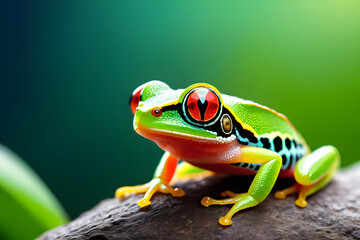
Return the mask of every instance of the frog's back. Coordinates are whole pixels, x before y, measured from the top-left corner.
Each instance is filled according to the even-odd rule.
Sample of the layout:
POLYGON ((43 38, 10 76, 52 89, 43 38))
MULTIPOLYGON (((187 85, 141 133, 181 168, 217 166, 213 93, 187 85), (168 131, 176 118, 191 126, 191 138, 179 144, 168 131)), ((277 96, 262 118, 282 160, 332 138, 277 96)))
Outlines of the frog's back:
MULTIPOLYGON (((284 171, 292 172, 297 161, 302 157, 308 154, 310 150, 304 139, 287 118, 287 117, 265 106, 263 106, 254 102, 226 95, 222 95, 226 108, 232 113, 235 118, 236 122, 235 126, 237 139, 240 144, 263 148, 276 152, 282 157, 283 161, 281 170, 284 171)), ((258 170, 260 166, 259 164, 253 164, 239 163, 238 167, 248 168, 254 170, 258 170)))

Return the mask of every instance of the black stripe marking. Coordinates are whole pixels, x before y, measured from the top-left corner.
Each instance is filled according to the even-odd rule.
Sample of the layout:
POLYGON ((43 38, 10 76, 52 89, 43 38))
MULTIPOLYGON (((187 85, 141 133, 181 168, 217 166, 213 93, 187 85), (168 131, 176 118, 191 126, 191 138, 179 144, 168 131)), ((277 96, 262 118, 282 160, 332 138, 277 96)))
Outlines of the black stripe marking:
POLYGON ((274 137, 274 141, 273 139, 275 150, 276 152, 280 152, 282 149, 282 141, 280 137, 279 136, 275 138, 274 137))
POLYGON ((286 165, 287 161, 287 159, 286 155, 282 154, 284 155, 281 155, 282 159, 282 164, 283 166, 286 165))
POLYGON ((270 149, 271 145, 270 146, 270 142, 268 138, 261 137, 260 140, 262 143, 264 148, 269 149, 270 149))
POLYGON ((290 150, 291 148, 291 142, 289 138, 286 138, 285 140, 285 144, 286 148, 290 150))
POLYGON ((293 142, 295 149, 297 147, 297 143, 294 139, 292 142, 293 142))

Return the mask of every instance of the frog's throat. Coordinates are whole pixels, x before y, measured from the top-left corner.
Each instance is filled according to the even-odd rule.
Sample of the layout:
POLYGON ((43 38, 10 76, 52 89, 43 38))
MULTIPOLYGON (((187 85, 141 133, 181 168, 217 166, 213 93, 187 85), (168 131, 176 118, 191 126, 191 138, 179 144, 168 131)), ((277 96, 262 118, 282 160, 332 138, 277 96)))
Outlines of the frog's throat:
POLYGON ((155 142, 160 148, 181 160, 187 161, 192 164, 217 164, 221 163, 226 164, 231 163, 232 157, 239 148, 239 145, 235 137, 229 137, 226 141, 219 139, 215 134, 214 138, 209 137, 197 136, 186 133, 186 134, 175 131, 159 129, 135 127, 136 132, 142 136, 155 142))

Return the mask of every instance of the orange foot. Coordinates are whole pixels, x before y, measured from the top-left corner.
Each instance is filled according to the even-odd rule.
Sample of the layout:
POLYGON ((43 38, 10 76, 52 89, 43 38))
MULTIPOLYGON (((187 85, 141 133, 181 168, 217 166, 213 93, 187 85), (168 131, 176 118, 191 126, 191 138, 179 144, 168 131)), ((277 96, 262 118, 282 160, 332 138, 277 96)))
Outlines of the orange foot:
POLYGON ((310 195, 309 194, 309 191, 314 187, 312 186, 305 186, 298 183, 295 183, 295 184, 283 190, 275 192, 275 198, 280 199, 285 199, 286 197, 287 196, 293 194, 298 193, 298 198, 295 202, 296 205, 303 208, 303 207, 307 206, 306 196, 310 195))

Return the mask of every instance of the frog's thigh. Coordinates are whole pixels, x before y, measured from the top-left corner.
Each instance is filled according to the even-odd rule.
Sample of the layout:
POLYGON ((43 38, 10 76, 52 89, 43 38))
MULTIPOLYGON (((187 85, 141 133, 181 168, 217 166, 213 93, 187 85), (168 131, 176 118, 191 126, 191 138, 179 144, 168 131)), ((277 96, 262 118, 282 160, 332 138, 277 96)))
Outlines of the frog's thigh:
POLYGON ((171 182, 171 184, 173 184, 177 182, 177 181, 193 179, 198 178, 202 178, 212 176, 216 174, 216 173, 211 171, 196 167, 186 162, 180 162, 177 167, 173 178, 171 182))
POLYGON ((247 193, 237 194, 227 191, 222 194, 222 196, 229 196, 230 198, 218 200, 208 197, 204 197, 201 202, 205 206, 207 207, 214 204, 220 205, 229 204, 234 204, 228 213, 223 217, 218 220, 221 225, 231 225, 231 217, 237 212, 243 209, 255 206, 261 202, 267 197, 274 185, 279 173, 282 163, 282 159, 280 155, 266 149, 246 146, 241 148, 237 157, 236 155, 234 160, 235 160, 247 163, 253 163, 262 164, 255 177, 247 193))
POLYGON ((340 156, 338 151, 335 147, 331 146, 323 146, 315 151, 299 160, 295 168, 294 173, 296 184, 282 191, 280 191, 275 194, 275 197, 280 199, 284 198, 288 195, 294 193, 299 193, 299 196, 295 203, 297 205, 304 208, 307 204, 306 197, 314 193, 325 186, 332 178, 336 170, 339 166, 340 162, 340 156))

